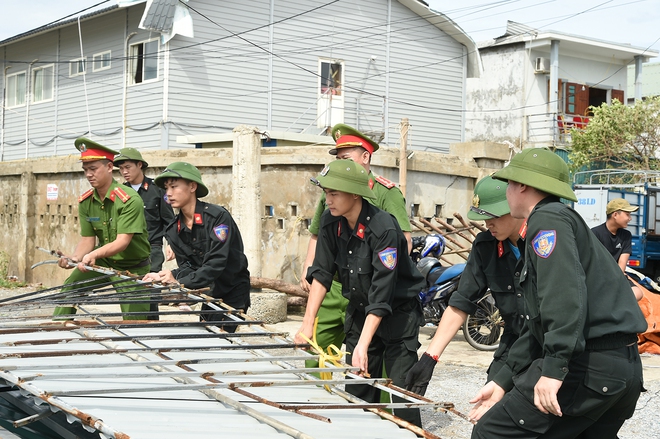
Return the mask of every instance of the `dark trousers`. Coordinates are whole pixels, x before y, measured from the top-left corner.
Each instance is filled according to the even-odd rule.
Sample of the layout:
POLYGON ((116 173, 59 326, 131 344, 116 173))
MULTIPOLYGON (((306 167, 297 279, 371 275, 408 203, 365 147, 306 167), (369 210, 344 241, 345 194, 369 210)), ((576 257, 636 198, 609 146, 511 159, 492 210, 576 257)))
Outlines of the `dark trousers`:
MULTIPOLYGON (((394 385, 405 388, 405 378, 408 372, 417 361, 417 355, 419 327, 422 312, 417 308, 410 310, 394 310, 393 315, 386 317, 381 321, 380 328, 374 336, 368 349, 368 372, 372 378, 383 378, 383 365, 387 375, 392 381, 394 385), (389 335, 401 335, 393 337, 389 335)), ((366 316, 357 310, 349 314, 350 306, 347 311, 345 327, 346 335, 345 343, 347 352, 352 352, 357 344, 365 321, 366 316)), ((380 390, 370 385, 352 385, 346 384, 346 391, 367 402, 374 403, 380 403, 380 390)), ((415 425, 422 427, 419 408, 411 409, 395 409, 393 414, 415 425)), ((407 402, 394 395, 393 402, 407 402)), ((346 360, 348 364, 352 364, 352 356, 348 354, 346 360)))
POLYGON ((514 379, 515 387, 509 392, 481 418, 474 428, 472 435, 472 439, 529 439, 533 438, 554 439, 616 439, 618 431, 626 420, 632 416, 642 388, 642 367, 636 344, 616 349, 592 351, 586 351, 569 363, 569 371, 558 393, 558 400, 564 416, 560 417, 549 414, 544 414, 535 407, 533 401, 533 389, 541 374, 543 359, 536 359, 528 369, 514 379))
MULTIPOLYGON (((164 255, 162 245, 151 245, 151 252, 150 256, 151 264, 151 272, 157 273, 161 271, 164 260, 164 255)), ((150 303, 150 314, 147 315, 147 320, 159 320, 159 303, 150 303)), ((157 296, 152 296, 151 299, 156 301, 159 297, 157 296)))

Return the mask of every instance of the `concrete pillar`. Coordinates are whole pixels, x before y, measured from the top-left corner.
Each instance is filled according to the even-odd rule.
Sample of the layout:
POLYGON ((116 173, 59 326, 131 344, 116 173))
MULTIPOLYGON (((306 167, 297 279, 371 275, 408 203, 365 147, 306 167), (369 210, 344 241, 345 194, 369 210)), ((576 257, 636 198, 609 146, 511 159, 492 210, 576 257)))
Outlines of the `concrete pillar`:
POLYGON ((261 276, 261 192, 260 185, 261 163, 261 138, 256 127, 239 125, 233 131, 232 205, 230 211, 240 230, 243 240, 245 253, 248 260, 248 268, 252 276, 261 276))
POLYGON ((550 83, 548 101, 549 99, 549 113, 556 118, 558 111, 558 102, 560 97, 558 93, 559 67, 559 40, 551 40, 550 57, 550 83))
POLYGON ((20 198, 18 212, 16 233, 19 235, 17 241, 19 244, 14 255, 10 253, 10 257, 15 257, 17 270, 16 275, 20 279, 28 281, 31 275, 30 271, 31 259, 34 252, 35 244, 34 240, 35 234, 35 195, 36 179, 34 173, 30 171, 26 171, 21 174, 20 193, 20 198))
POLYGON ((635 102, 641 101, 643 97, 642 90, 642 79, 643 61, 643 57, 638 55, 639 56, 635 56, 635 61, 634 92, 634 96, 635 102))

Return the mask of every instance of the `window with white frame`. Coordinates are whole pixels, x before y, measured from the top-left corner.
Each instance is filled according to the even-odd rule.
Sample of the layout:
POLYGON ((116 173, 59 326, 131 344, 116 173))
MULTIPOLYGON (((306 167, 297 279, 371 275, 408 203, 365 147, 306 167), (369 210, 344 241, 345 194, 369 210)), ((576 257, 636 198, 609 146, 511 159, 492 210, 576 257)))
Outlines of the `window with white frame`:
POLYGON ((32 69, 32 86, 33 102, 37 103, 38 102, 49 101, 53 99, 54 91, 54 65, 50 64, 32 69))
POLYGON ((131 65, 131 83, 136 84, 158 79, 158 54, 159 44, 157 39, 131 45, 130 49, 131 65))
POLYGON ((12 107, 19 106, 25 104, 26 96, 26 71, 16 73, 7 76, 6 91, 6 107, 12 107))
POLYGON ((93 71, 95 72, 108 69, 111 67, 111 51, 106 51, 93 55, 93 71))
POLYGON ((80 59, 75 59, 70 61, 70 76, 76 76, 80 75, 85 74, 86 68, 86 58, 78 58, 80 59))
POLYGON ((342 94, 343 68, 343 64, 340 62, 335 62, 321 61, 320 70, 320 91, 321 95, 333 95, 337 96, 342 94))

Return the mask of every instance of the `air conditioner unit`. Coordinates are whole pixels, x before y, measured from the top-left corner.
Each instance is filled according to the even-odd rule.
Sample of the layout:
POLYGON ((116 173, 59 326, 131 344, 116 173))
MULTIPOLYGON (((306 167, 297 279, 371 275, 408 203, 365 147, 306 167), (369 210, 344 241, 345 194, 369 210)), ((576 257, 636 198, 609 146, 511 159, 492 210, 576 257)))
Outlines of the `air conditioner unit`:
POLYGON ((535 60, 535 70, 534 68, 535 73, 549 73, 550 71, 550 60, 547 58, 537 57, 535 60))

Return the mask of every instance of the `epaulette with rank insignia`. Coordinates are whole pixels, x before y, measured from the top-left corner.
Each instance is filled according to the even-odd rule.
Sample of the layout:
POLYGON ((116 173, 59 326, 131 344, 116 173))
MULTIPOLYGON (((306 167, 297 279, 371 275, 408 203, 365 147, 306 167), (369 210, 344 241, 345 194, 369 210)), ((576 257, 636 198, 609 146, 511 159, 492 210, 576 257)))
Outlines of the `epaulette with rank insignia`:
POLYGON ((93 194, 94 190, 95 189, 91 188, 79 196, 78 202, 80 203, 91 196, 93 194))
POLYGON ((112 192, 111 197, 110 197, 114 202, 115 194, 122 202, 126 203, 130 198, 130 197, 124 190, 119 187, 116 187, 112 192))
POLYGON ((381 176, 377 176, 375 179, 377 182, 389 189, 391 189, 395 187, 396 185, 395 183, 381 176))

